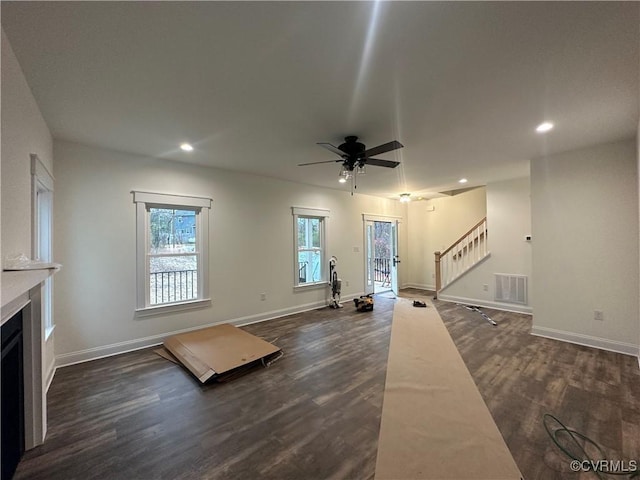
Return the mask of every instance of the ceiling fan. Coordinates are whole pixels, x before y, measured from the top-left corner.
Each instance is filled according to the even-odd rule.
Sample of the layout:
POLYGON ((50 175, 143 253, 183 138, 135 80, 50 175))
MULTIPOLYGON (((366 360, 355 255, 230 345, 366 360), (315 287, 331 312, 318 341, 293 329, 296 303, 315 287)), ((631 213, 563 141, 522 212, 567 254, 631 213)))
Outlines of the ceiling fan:
POLYGON ((329 143, 318 142, 319 145, 340 156, 340 159, 298 164, 298 166, 303 166, 326 163, 342 163, 342 168, 340 172, 340 182, 345 183, 348 179, 352 179, 352 192, 356 188, 355 181, 356 174, 365 174, 365 165, 370 165, 391 168, 396 168, 401 162, 372 158, 373 156, 395 150, 404 147, 401 143, 395 140, 366 150, 365 145, 357 141, 358 136, 347 136, 344 143, 337 147, 329 143))
POLYGON ((305 163, 297 165, 302 166, 325 163, 342 162, 344 167, 350 171, 365 164, 390 168, 394 168, 398 166, 400 162, 371 158, 373 156, 395 150, 404 146, 396 140, 366 150, 365 145, 357 141, 358 136, 347 136, 344 143, 337 147, 329 143, 318 142, 318 145, 322 146, 330 151, 339 155, 342 159, 305 163))

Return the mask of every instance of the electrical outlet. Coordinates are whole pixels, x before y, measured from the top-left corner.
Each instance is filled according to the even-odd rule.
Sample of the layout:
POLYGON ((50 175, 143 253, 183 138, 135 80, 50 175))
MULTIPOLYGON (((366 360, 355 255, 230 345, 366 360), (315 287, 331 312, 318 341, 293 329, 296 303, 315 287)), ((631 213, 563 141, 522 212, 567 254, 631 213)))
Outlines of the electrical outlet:
POLYGON ((483 291, 488 291, 488 284, 483 284, 483 291))
POLYGON ((261 301, 265 301, 267 297, 267 294, 265 293, 261 293, 260 295, 260 299, 261 301))
POLYGON ((600 321, 604 321, 604 315, 603 311, 599 310, 594 310, 594 320, 600 321))

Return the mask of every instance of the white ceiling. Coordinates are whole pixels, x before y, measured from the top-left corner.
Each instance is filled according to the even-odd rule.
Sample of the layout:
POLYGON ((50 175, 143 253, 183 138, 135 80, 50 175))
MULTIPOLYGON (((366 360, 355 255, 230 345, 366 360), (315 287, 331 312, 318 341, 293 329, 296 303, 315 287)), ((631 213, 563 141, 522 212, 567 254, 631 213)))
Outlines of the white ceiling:
POLYGON ((390 197, 406 191, 421 195, 457 188, 459 177, 468 177, 470 186, 527 174, 529 158, 634 136, 638 125, 639 97, 640 2, 632 2, 222 2, 2 2, 2 25, 54 137, 117 150, 259 174, 333 188, 349 189, 337 183, 339 164, 296 167, 298 163, 336 159, 315 142, 341 143, 345 135, 358 135, 367 148, 396 139, 406 147, 378 157, 403 162, 396 170, 370 166, 358 183, 358 192, 390 197), (546 119, 557 125, 546 135, 535 134, 535 126, 546 119), (177 149, 182 141, 191 141, 196 150, 188 154, 177 149))

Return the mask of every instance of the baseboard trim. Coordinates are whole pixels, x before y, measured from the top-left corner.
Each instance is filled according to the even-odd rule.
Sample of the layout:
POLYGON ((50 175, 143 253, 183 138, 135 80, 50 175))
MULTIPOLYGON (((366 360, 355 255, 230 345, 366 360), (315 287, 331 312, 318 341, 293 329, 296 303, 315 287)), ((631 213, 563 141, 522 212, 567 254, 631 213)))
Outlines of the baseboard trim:
POLYGON ((44 388, 45 393, 47 393, 49 389, 55 375, 57 368, 55 364, 55 360, 54 359, 54 363, 47 373, 46 375, 45 386, 45 390, 44 388))
POLYGON ((640 365, 639 346, 627 343, 581 334, 563 331, 545 327, 540 327, 533 325, 531 333, 536 336, 547 338, 599 349, 634 356, 638 356, 640 365))
MULTIPOLYGON (((237 326, 242 326, 261 322, 279 318, 286 316, 304 312, 324 307, 329 304, 325 301, 321 301, 299 306, 276 310, 259 314, 236 318, 236 319, 224 323, 231 323, 237 326)), ((349 302, 356 298, 357 298, 365 294, 361 292, 361 293, 354 294, 341 297, 341 303, 349 302)))
MULTIPOLYGON (((95 360, 154 346, 162 344, 164 338, 180 332, 178 331, 164 334, 146 337, 139 339, 112 344, 63 354, 56 355, 56 368, 61 368, 77 364, 95 360)), ((202 325, 202 327, 213 326, 214 324, 202 325)))
POLYGON ((469 305, 480 306, 499 310, 532 315, 532 309, 530 306, 522 305, 522 306, 478 299, 474 299, 449 295, 440 293, 438 296, 438 300, 469 305))
MULTIPOLYGON (((121 342, 63 354, 57 355, 55 361, 54 374, 56 369, 64 367, 134 351, 155 346, 161 345, 166 338, 174 335, 226 323, 241 326, 257 323, 317 309, 326 306, 327 302, 325 300, 277 310, 210 323, 188 328, 121 342)), ((363 293, 359 293, 342 297, 341 301, 346 302, 358 297, 363 293)), ((50 382, 54 379, 52 373, 50 382)))
POLYGON ((403 284, 402 288, 412 288, 416 289, 423 290, 435 291, 435 285, 420 284, 414 283, 405 283, 407 284, 403 284))

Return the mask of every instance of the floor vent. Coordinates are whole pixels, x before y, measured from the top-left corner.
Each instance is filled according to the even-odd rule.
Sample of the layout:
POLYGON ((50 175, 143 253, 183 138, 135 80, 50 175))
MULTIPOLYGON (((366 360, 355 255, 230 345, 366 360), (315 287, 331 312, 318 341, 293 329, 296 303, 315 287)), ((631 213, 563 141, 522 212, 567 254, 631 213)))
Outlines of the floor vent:
POLYGON ((495 301, 504 303, 523 304, 527 305, 527 276, 522 275, 500 274, 495 274, 495 301))

